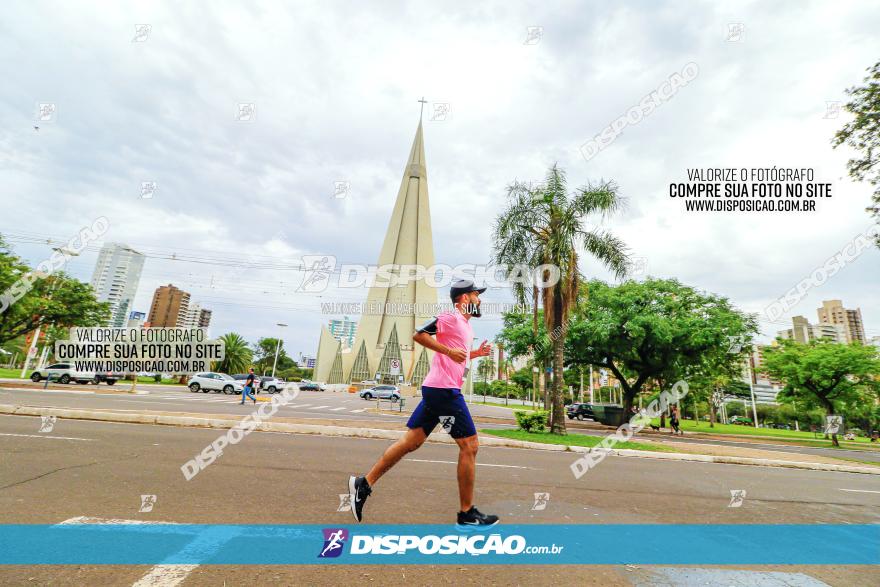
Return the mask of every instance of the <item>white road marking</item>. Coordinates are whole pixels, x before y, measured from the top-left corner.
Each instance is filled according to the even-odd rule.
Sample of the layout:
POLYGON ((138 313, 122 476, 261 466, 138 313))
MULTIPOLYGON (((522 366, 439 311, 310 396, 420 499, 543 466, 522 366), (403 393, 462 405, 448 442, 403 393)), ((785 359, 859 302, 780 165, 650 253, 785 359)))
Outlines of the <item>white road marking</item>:
POLYGON ((79 516, 62 521, 57 525, 84 524, 142 524, 146 525, 167 524, 177 524, 173 522, 142 520, 110 519, 86 516, 79 516))
POLYGON ((321 406, 317 406, 309 408, 307 409, 313 410, 327 408, 331 406, 325 405, 319 405, 321 406))
POLYGON ((868 490, 851 489, 839 488, 839 490, 849 492, 867 493, 880 494, 880 491, 868 490))
MULTIPOLYGON (((479 462, 475 465, 480 466, 507 468, 527 469, 536 470, 530 467, 497 464, 479 463, 479 462)), ((453 464, 457 465, 457 462, 452 461, 436 460, 408 459, 407 460, 416 462, 433 463, 453 464)))
POLYGON ((8 391, 28 392, 51 393, 61 393, 84 394, 95 394, 98 393, 94 391, 74 390, 61 390, 41 389, 37 389, 29 388, 31 389, 17 388, 3 388, 8 391))
POLYGON ((360 413, 366 411, 366 408, 363 409, 351 410, 351 413, 360 413))
MULTIPOLYGON (((152 567, 150 571, 133 584, 132 587, 175 587, 184 581, 191 572, 200 566, 196 564, 160 564, 152 567)), ((178 556, 199 555, 207 555, 217 550, 231 538, 227 534, 221 538, 209 535, 197 537, 176 554, 178 556)), ((178 525, 173 522, 116 519, 107 519, 92 517, 81 516, 63 521, 58 525, 83 524, 98 524, 103 525, 114 524, 178 525)))
POLYGON ((1 433, 0 432, 0 436, 28 437, 29 438, 42 438, 55 439, 72 440, 93 441, 96 439, 85 438, 56 436, 27 434, 1 433))
POLYGON ((192 571, 200 565, 190 564, 188 565, 156 565, 146 574, 134 583, 132 587, 173 587, 178 585, 183 582, 192 571))
POLYGON ((329 411, 339 411, 347 409, 344 407, 339 407, 337 408, 333 408, 329 411))

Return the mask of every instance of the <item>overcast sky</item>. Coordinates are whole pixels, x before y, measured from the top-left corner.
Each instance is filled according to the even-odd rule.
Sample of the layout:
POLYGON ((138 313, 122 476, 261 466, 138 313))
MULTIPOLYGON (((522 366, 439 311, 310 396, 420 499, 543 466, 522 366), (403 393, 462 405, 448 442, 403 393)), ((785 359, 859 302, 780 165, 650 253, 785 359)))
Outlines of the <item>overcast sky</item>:
MULTIPOLYGON (((846 150, 832 150, 830 140, 847 116, 829 117, 826 102, 845 101, 844 89, 862 81, 866 69, 880 58, 880 15, 874 2, 582 2, 376 3, 324 2, 307 3, 109 3, 90 9, 70 3, 7 2, 0 26, 0 205, 0 229, 22 257, 35 264, 51 252, 47 246, 15 242, 15 234, 67 239, 102 214, 112 223, 105 240, 125 243, 153 255, 181 254, 294 263, 304 254, 334 254, 341 263, 375 263, 418 120, 420 96, 427 99, 424 128, 435 252, 437 263, 480 263, 489 258, 491 222, 505 204, 505 186, 514 180, 538 180, 555 161, 567 171, 571 187, 603 179, 617 181, 629 208, 604 224, 644 260, 645 272, 727 296, 743 311, 760 312, 869 226, 870 185, 852 183, 845 175, 846 150), (774 167, 814 168, 817 181, 833 183, 833 198, 819 201, 815 213, 684 212, 683 203, 668 197, 668 183, 685 180, 690 167, 774 167), (578 148, 690 62, 698 65, 699 75, 588 162, 578 148), (236 121, 238 103, 255 103, 255 121, 236 121), (55 104, 54 120, 34 122, 39 103, 55 104), (336 181, 351 182, 347 198, 333 198, 336 181), (432 120, 436 102, 450 105, 446 120, 432 120), (140 198, 144 181, 157 182, 153 198, 140 198), (137 36, 135 24, 149 24, 149 33, 137 36)), ((213 310, 212 334, 237 331, 250 340, 275 335, 277 321, 290 324, 284 335, 289 354, 316 352, 323 298, 296 292, 302 273, 242 269, 153 258, 147 259, 134 309, 147 311, 156 286, 171 283, 191 292, 194 300, 213 310)), ((767 340, 799 313, 814 322, 822 299, 842 299, 847 307, 861 307, 869 336, 880 336, 880 250, 867 251, 775 322, 760 324, 767 340)), ((98 254, 89 250, 67 266, 72 275, 88 281, 98 254)), ((500 322, 489 317, 478 323, 477 334, 492 338, 500 322)), ((590 258, 581 266, 586 276, 609 277, 590 258)), ((359 290, 333 300, 361 301, 367 292, 359 290)), ((507 292, 493 291, 488 299, 509 299, 507 292)))

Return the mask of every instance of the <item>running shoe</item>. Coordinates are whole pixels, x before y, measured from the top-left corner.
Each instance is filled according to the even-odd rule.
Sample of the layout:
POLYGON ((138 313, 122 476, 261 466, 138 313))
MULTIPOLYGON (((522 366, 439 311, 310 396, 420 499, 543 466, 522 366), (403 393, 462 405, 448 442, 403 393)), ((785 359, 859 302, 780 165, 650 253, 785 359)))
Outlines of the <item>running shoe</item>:
POLYGON ((459 512, 457 516, 457 521, 456 528, 460 531, 472 531, 491 527, 497 524, 499 520, 498 516, 485 514, 481 513, 474 505, 466 512, 459 512))
POLYGON ((351 510, 357 522, 362 522, 362 512, 365 501, 372 492, 371 488, 365 477, 359 477, 351 476, 349 480, 349 489, 351 510))

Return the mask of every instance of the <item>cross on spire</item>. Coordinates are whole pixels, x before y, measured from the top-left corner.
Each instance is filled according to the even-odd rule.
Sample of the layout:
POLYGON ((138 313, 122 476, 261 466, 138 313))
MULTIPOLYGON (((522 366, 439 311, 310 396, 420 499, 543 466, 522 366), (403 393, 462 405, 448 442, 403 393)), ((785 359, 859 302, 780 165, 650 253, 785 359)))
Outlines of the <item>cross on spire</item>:
POLYGON ((424 96, 419 100, 417 101, 421 103, 420 110, 420 123, 422 120, 423 110, 424 106, 427 102, 424 98, 424 96))

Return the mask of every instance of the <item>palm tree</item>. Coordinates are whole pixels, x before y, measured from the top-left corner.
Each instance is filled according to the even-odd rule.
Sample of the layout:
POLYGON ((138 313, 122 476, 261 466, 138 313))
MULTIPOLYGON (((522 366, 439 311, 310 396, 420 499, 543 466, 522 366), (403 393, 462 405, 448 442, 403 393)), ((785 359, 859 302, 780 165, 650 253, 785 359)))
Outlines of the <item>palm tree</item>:
POLYGON ((229 333, 220 337, 224 344, 225 349, 223 360, 215 364, 215 370, 220 372, 232 374, 244 372, 251 364, 253 356, 253 352, 243 337, 236 333, 229 333))
MULTIPOLYGON (((545 264, 558 269, 558 279, 554 281, 551 270, 542 270, 540 296, 552 348, 551 433, 566 434, 562 392, 564 359, 563 352, 569 313, 576 303, 581 276, 578 266, 579 252, 584 250, 620 278, 626 274, 629 260, 623 241, 605 231, 586 225, 586 217, 596 214, 603 218, 622 209, 623 200, 613 182, 603 182, 595 186, 587 185, 568 192, 565 173, 554 164, 548 171, 544 184, 537 186, 516 182, 508 187, 509 206, 496 220, 494 234, 494 261, 512 271, 514 266, 524 264, 534 268, 545 264)), ((525 298, 527 289, 518 282, 514 287, 514 294, 520 302, 525 298)), ((537 315, 538 287, 532 291, 532 299, 535 305, 534 320, 537 315)))

